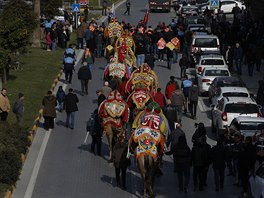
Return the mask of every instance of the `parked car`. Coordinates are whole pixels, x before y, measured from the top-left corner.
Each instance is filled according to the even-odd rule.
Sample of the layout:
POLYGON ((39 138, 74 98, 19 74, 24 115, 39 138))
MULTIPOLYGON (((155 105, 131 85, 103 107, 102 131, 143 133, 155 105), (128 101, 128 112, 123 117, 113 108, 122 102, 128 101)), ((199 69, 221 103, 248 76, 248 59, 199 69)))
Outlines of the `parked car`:
POLYGON ((228 133, 231 137, 232 136, 237 133, 242 135, 245 137, 250 136, 259 135, 264 128, 264 118, 262 117, 252 117, 244 116, 240 116, 238 117, 233 119, 229 127, 228 128, 228 133))
POLYGON ((257 198, 264 198, 264 163, 262 163, 256 170, 253 175, 252 174, 249 180, 251 189, 251 191, 252 197, 257 198))
POLYGON ((184 17, 187 16, 197 16, 199 14, 199 10, 197 6, 188 4, 189 5, 183 6, 180 8, 180 16, 184 17))
POLYGON ((212 98, 211 101, 213 105, 216 105, 218 101, 222 99, 224 97, 251 97, 251 95, 246 87, 220 87, 217 91, 213 98, 212 96, 212 98))
POLYGON ((218 136, 222 135, 227 129, 230 125, 232 120, 237 117, 240 116, 260 117, 261 116, 260 111, 260 109, 258 105, 255 101, 254 99, 248 97, 242 98, 244 97, 223 97, 222 99, 218 101, 217 105, 211 105, 212 109, 212 132, 216 132, 218 136))
POLYGON ((198 85, 199 89, 199 92, 201 95, 207 92, 208 92, 209 87, 211 82, 218 76, 231 76, 231 75, 227 67, 210 66, 208 67, 204 67, 204 68, 200 75, 199 73, 197 76, 198 85))
POLYGON ((192 31, 194 35, 208 35, 208 31, 205 26, 204 24, 189 24, 187 27, 186 31, 192 31))
POLYGON ((221 55, 209 54, 207 55, 201 55, 198 62, 197 63, 195 67, 196 75, 201 73, 205 67, 213 67, 224 68, 228 68, 228 67, 225 61, 223 56, 221 55))
POLYGON ((231 77, 216 77, 212 82, 208 90, 209 100, 210 104, 212 102, 212 98, 216 95, 217 95, 220 88, 221 87, 245 87, 245 85, 241 80, 241 79, 237 77, 233 77, 229 76, 231 77))
MULTIPOLYGON (((243 8, 246 9, 246 7, 242 2, 234 0, 220 0, 220 6, 221 4, 220 10, 221 10, 225 13, 232 13, 232 9, 235 7, 236 3, 241 10, 243 8)), ((201 13, 202 11, 203 13, 207 6, 210 9, 209 1, 206 5, 205 3, 201 8, 200 6, 201 13)), ((215 10, 215 13, 219 12, 217 11, 219 10, 215 10)))
POLYGON ((193 36, 192 45, 192 53, 194 54, 198 52, 199 53, 205 51, 220 51, 220 42, 218 37, 214 35, 195 35, 193 36))

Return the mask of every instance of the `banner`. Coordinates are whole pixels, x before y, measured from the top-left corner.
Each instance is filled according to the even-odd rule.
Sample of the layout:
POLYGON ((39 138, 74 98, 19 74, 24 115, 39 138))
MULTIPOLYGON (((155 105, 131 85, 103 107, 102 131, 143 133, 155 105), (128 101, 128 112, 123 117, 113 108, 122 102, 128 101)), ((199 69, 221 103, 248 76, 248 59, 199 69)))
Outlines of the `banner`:
POLYGON ((147 9, 143 20, 144 24, 147 25, 149 17, 149 9, 147 9))

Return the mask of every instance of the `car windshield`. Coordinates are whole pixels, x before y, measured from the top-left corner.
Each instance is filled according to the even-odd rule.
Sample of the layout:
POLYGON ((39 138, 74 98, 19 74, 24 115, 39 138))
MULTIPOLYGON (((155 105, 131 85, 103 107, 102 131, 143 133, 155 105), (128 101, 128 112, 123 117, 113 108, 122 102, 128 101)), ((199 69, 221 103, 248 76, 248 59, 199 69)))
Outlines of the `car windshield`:
POLYGON ((260 130, 264 129, 264 124, 263 122, 259 123, 261 122, 242 122, 240 125, 240 130, 257 130, 262 131, 260 130))
POLYGON ((242 87, 244 86, 242 82, 240 80, 236 79, 224 79, 217 82, 217 87, 242 87))
POLYGON ((206 70, 205 72, 205 76, 229 76, 229 74, 227 70, 206 70))
POLYGON ((192 17, 190 18, 186 18, 184 22, 186 23, 184 24, 204 24, 205 25, 206 23, 205 19, 201 18, 198 18, 192 17))
POLYGON ((224 61, 221 59, 205 59, 201 61, 201 65, 224 65, 224 61))
POLYGON ((196 38, 195 41, 195 47, 217 47, 217 39, 215 38, 196 38))
POLYGON ((225 107, 225 112, 230 113, 240 113, 242 116, 242 114, 246 114, 259 113, 259 110, 257 105, 253 104, 237 103, 230 103, 232 104, 227 104, 225 107))
POLYGON ((225 92, 227 93, 223 93, 223 97, 249 97, 248 93, 240 92, 225 92))

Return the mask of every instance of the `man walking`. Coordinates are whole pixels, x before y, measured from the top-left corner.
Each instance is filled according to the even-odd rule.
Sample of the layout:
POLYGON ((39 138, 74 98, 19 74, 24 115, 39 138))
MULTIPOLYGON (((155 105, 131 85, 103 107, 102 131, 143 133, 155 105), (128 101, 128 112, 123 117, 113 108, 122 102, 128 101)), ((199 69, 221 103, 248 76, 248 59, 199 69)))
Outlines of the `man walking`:
POLYGON ((237 74, 240 75, 242 74, 242 65, 241 65, 243 57, 243 52, 242 48, 241 48, 239 43, 236 43, 236 45, 233 51, 233 58, 235 62, 236 70, 237 74))
POLYGON ((171 100, 171 105, 174 106, 175 106, 177 113, 177 118, 178 118, 177 122, 180 123, 181 123, 182 119, 182 111, 183 107, 187 108, 185 107, 186 105, 186 99, 181 89, 180 90, 178 85, 177 84, 176 90, 172 93, 171 100))
POLYGON ((68 128, 74 129, 75 113, 78 109, 77 102, 78 104, 79 100, 76 94, 73 93, 73 89, 71 87, 69 90, 69 93, 66 95, 64 103, 64 110, 65 110, 67 115, 66 122, 66 127, 68 128))
POLYGON ((194 82, 192 87, 189 90, 188 98, 190 102, 189 108, 190 108, 189 110, 191 114, 191 118, 196 119, 197 106, 198 102, 199 94, 199 90, 196 82, 194 82))
POLYGON ((74 67, 75 63, 74 58, 70 57, 65 57, 63 63, 64 66, 65 80, 71 84, 73 71, 74 71, 74 67))
POLYGON ((103 1, 102 10, 102 15, 105 16, 107 15, 107 4, 108 4, 106 0, 103 1))
POLYGON ((92 75, 90 70, 89 67, 88 67, 86 62, 84 62, 82 68, 81 66, 78 72, 78 78, 81 82, 81 87, 82 95, 84 95, 84 91, 87 96, 88 94, 88 85, 89 79, 90 81, 92 79, 92 75))
POLYGON ((131 5, 130 0, 127 0, 126 3, 126 11, 125 10, 124 14, 125 16, 127 12, 128 15, 130 15, 130 7, 131 5))
POLYGON ((11 107, 10 108, 10 103, 8 98, 7 95, 7 90, 6 88, 2 88, 0 96, 0 115, 1 121, 6 121, 7 119, 7 117, 11 107))

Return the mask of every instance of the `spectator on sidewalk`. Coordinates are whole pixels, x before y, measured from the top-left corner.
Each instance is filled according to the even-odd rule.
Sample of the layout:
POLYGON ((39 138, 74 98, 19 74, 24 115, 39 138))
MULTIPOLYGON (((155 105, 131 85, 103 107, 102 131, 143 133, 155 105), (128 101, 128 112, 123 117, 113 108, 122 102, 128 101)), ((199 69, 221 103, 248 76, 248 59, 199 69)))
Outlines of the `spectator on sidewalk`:
POLYGON ((75 112, 78 111, 78 107, 77 104, 79 101, 79 100, 76 94, 73 93, 73 89, 71 88, 70 88, 68 93, 65 98, 64 105, 64 110, 65 110, 67 115, 66 122, 66 127, 72 129, 74 129, 75 117, 75 112))
POLYGON ((87 64, 88 63, 84 62, 82 67, 79 68, 78 74, 78 78, 81 82, 81 87, 82 95, 84 95, 84 92, 87 96, 88 94, 88 84, 89 80, 93 79, 92 78, 92 75, 90 70, 88 66, 87 68, 87 64))
POLYGON ((10 104, 7 94, 7 90, 6 88, 2 88, 1 90, 0 99, 0 115, 1 121, 6 121, 11 107, 10 104))
POLYGON ((83 49, 83 45, 84 47, 83 42, 84 33, 82 25, 81 25, 76 29, 77 43, 76 49, 83 49))
POLYGON ((148 64, 152 70, 154 69, 155 65, 155 58, 153 53, 147 53, 145 56, 145 61, 144 62, 148 64))
POLYGON ((98 113, 98 109, 95 109, 93 113, 94 119, 94 126, 92 127, 90 132, 92 137, 91 150, 91 152, 95 154, 96 156, 95 151, 95 145, 97 148, 97 155, 101 156, 101 151, 102 135, 102 129, 101 124, 99 120, 98 113))
POLYGON ((89 67, 90 71, 92 71, 92 67, 93 67, 95 61, 93 53, 90 52, 89 48, 86 48, 85 54, 84 55, 82 59, 82 63, 86 62, 87 63, 87 67, 89 67))
MULTIPOLYGON (((187 75, 185 75, 182 80, 181 87, 183 92, 186 99, 186 104, 187 104, 185 109, 184 110, 185 115, 187 112, 187 108, 189 108, 188 103, 189 105, 189 97, 188 99, 189 95, 189 90, 192 86, 193 84, 192 80, 189 80, 187 75)), ((190 109, 189 110, 190 112, 190 109)))
POLYGON ((98 109, 100 105, 106 98, 105 95, 103 95, 100 89, 96 91, 97 97, 98 97, 97 99, 98 109))
POLYGON ((13 107, 13 113, 15 113, 17 122, 17 124, 21 125, 23 124, 24 112, 24 98, 25 98, 23 93, 19 93, 18 96, 18 98, 15 103, 13 107))
POLYGON ((50 90, 46 93, 48 94, 43 98, 42 102, 43 108, 44 126, 45 131, 46 130, 53 129, 54 127, 54 118, 56 118, 56 107, 57 103, 56 98, 52 93, 50 90))
POLYGON ((225 54, 225 59, 228 66, 229 71, 232 72, 234 71, 233 64, 233 51, 231 46, 229 45, 227 50, 225 54))
POLYGON ((175 123, 176 123, 178 119, 177 118, 177 114, 176 107, 171 105, 171 101, 169 98, 167 101, 167 105, 165 106, 164 113, 168 121, 169 126, 171 133, 175 128, 175 123))
POLYGON ((56 98, 58 103, 58 108, 59 112, 62 112, 63 110, 63 105, 66 93, 65 95, 65 93, 62 86, 59 86, 58 90, 56 94, 56 98))
POLYGON ((184 54, 182 54, 182 57, 179 62, 179 65, 181 69, 180 77, 183 78, 185 75, 186 77, 186 69, 189 68, 189 61, 186 55, 184 54))

